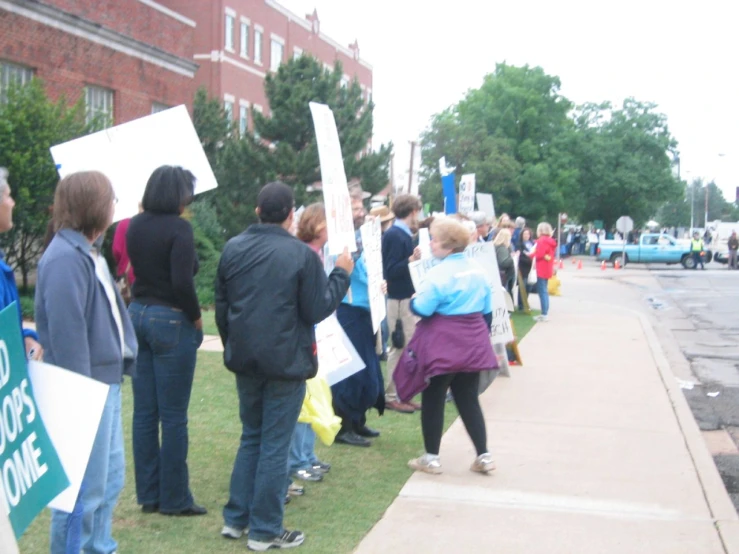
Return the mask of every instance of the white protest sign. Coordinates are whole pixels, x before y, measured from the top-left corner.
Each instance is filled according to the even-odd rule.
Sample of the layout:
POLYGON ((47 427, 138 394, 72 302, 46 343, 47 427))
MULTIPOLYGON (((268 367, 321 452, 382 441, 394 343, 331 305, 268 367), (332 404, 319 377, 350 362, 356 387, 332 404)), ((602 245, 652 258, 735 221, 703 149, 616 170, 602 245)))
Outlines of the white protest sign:
MULTIPOLYGON (((491 327, 493 343, 506 344, 514 340, 505 296, 506 292, 501 283, 495 250, 495 246, 490 242, 472 244, 465 249, 466 256, 476 261, 481 267, 485 273, 486 279, 492 291, 493 322, 491 327)), ((435 258, 430 260, 421 260, 409 264, 410 273, 415 289, 418 290, 425 276, 432 267, 441 262, 435 258)))
POLYGON ((419 247, 421 251, 421 259, 425 259, 432 258, 432 254, 430 244, 430 236, 428 228, 419 229, 419 247))
POLYGON ((70 482, 69 487, 51 501, 48 507, 71 513, 74 507, 89 459, 109 390, 108 385, 68 370, 44 363, 31 361, 28 366, 29 375, 41 416, 70 482))
POLYGON ((330 255, 340 255, 347 246, 352 253, 357 250, 351 203, 338 133, 333 113, 327 105, 311 102, 309 103, 315 129, 321 172, 323 195, 327 219, 328 247, 330 255))
MULTIPOLYGON (((19 554, 18 548, 10 521, 4 510, 0 510, 0 551, 4 554, 19 554)), ((5 497, 5 493, 2 486, 2 482, 0 479, 0 497, 5 497)))
POLYGON ((330 387, 367 367, 342 329, 335 314, 316 325, 315 329, 318 363, 318 374, 325 378, 330 387))
POLYGON ((364 224, 360 229, 363 250, 368 279, 368 292, 373 331, 377 332, 386 315, 386 304, 385 297, 381 289, 383 280, 383 268, 381 246, 381 224, 379 218, 374 218, 364 224))
POLYGON ((495 217, 495 212, 493 198, 492 194, 482 193, 477 193, 476 196, 478 209, 484 212, 489 218, 494 219, 495 217))
POLYGON ((475 174, 463 174, 461 178, 459 186, 459 212, 464 214, 474 211, 475 199, 475 190, 476 186, 475 181, 475 174))
POLYGON ((163 165, 180 166, 192 172, 196 179, 195 194, 216 188, 217 182, 185 106, 176 107, 51 147, 50 151, 61 178, 78 171, 95 170, 102 172, 110 179, 118 199, 115 209, 114 222, 136 214, 148 180, 155 169, 163 165))

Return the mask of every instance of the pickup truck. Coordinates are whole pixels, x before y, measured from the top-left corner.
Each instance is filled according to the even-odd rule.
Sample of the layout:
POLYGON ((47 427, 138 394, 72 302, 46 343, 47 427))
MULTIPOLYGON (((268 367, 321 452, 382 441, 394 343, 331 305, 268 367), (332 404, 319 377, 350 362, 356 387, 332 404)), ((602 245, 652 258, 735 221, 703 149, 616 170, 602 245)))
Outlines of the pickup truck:
MULTIPOLYGON (((666 234, 642 234, 638 244, 625 244, 625 263, 650 263, 681 264, 687 269, 693 269, 694 261, 690 253, 690 241, 678 241, 666 234)), ((617 261, 621 263, 622 254, 624 250, 623 242, 617 240, 601 241, 597 250, 597 261, 608 261, 613 264, 617 261)), ((712 258, 712 253, 706 249, 704 259, 705 263, 709 263, 712 258)))

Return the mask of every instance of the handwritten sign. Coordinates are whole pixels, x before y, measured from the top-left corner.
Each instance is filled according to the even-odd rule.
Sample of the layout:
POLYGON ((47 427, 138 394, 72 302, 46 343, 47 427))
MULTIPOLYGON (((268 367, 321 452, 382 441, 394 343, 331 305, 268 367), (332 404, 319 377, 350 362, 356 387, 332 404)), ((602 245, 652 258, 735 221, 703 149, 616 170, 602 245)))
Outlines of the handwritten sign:
MULTIPOLYGON (((467 247, 465 251, 466 256, 473 259, 483 270, 493 295, 492 301, 493 307, 492 342, 498 344, 506 344, 514 340, 510 319, 505 296, 506 292, 501 283, 494 244, 489 243, 476 243, 467 247)), ((428 271, 441 261, 434 258, 412 262, 409 266, 410 274, 415 288, 418 290, 428 271)))
POLYGON ((373 331, 377 332, 386 315, 386 301, 381 289, 383 280, 383 268, 381 246, 381 223, 378 217, 363 224, 360 230, 368 278, 368 292, 373 331))
POLYGON ((217 187, 217 182, 185 106, 182 105, 54 146, 50 150, 61 178, 75 172, 94 170, 102 172, 110 179, 118 200, 115 207, 114 222, 138 214, 138 206, 143 196, 147 182, 155 169, 163 165, 180 166, 192 172, 197 180, 195 190, 198 194, 217 187))
POLYGON ((309 105, 313 119, 320 162, 323 195, 327 219, 328 247, 330 255, 339 255, 346 247, 352 252, 357 250, 351 204, 338 133, 333 113, 327 105, 311 102, 309 105))
POLYGON ((316 325, 315 329, 317 348, 318 366, 319 364, 318 374, 325 378, 330 387, 365 368, 365 364, 344 332, 335 315, 333 315, 316 325))
POLYGON ((477 193, 476 196, 478 209, 482 211, 491 219, 495 219, 495 214, 494 203, 492 194, 481 193, 477 193))
POLYGON ((459 209, 460 213, 468 213, 474 211, 475 199, 475 190, 476 186, 475 181, 475 174, 463 174, 461 178, 459 186, 459 209))

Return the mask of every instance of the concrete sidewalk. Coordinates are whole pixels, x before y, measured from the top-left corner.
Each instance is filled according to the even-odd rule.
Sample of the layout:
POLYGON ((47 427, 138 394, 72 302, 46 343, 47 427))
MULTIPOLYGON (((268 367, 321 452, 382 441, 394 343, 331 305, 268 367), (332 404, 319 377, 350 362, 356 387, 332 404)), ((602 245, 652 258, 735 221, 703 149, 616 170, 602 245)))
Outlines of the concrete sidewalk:
POLYGON ((520 345, 525 366, 513 368, 511 379, 498 378, 481 398, 488 427, 489 449, 495 456, 498 470, 489 477, 468 471, 475 453, 460 420, 455 422, 444 437, 441 452, 444 474, 437 476, 415 473, 385 514, 360 544, 357 553, 454 552, 543 553, 645 553, 686 554, 739 553, 739 521, 691 413, 646 316, 622 307, 629 304, 627 288, 592 269, 582 272, 562 271, 563 297, 553 298, 549 322, 537 325, 520 345))

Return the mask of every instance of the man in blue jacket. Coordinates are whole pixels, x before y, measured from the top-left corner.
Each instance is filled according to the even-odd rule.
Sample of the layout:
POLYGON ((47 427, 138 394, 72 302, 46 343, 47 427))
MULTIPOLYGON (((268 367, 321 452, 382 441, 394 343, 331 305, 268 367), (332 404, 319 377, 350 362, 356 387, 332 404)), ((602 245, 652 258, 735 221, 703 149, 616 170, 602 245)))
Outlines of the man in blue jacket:
POLYGON ((258 195, 256 213, 261 221, 227 242, 220 260, 216 282, 216 321, 224 347, 224 361, 227 368, 235 373, 243 431, 231 478, 229 500, 223 511, 224 525, 221 535, 236 539, 248 531, 248 549, 258 551, 299 546, 305 540, 302 532, 285 530, 283 526, 284 504, 288 483, 288 450, 305 394, 305 381, 318 373, 314 326, 334 312, 348 290, 354 264, 347 250, 338 257, 335 268, 327 278, 319 258, 312 249, 288 232, 294 220, 294 199, 292 189, 283 183, 273 182, 263 187, 258 195))
MULTIPOLYGON (((0 249, 0 311, 15 302, 18 310, 18 322, 23 334, 27 354, 30 359, 41 360, 44 351, 38 341, 38 336, 33 329, 22 329, 22 314, 13 269, 5 262, 4 253, 0 249)), ((8 171, 0 166, 0 233, 5 233, 13 227, 12 213, 15 203, 11 195, 11 190, 7 179, 8 171)))
POLYGON ((421 406, 411 402, 405 403, 399 401, 392 376, 404 347, 411 338, 415 330, 416 318, 410 309, 410 301, 415 291, 409 270, 409 263, 420 259, 421 253, 419 246, 414 248, 413 235, 418 226, 418 217, 422 207, 420 200, 416 196, 405 194, 396 197, 392 209, 396 216, 395 222, 382 237, 382 253, 384 277, 387 283, 388 294, 387 309, 387 320, 392 336, 396 337, 392 348, 389 353, 387 365, 388 385, 385 391, 385 408, 402 413, 412 413, 421 406), (399 336, 397 329, 399 325, 402 329, 404 344, 397 344, 399 336))

